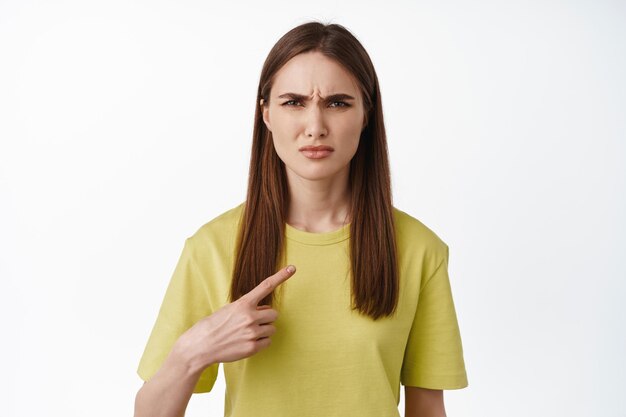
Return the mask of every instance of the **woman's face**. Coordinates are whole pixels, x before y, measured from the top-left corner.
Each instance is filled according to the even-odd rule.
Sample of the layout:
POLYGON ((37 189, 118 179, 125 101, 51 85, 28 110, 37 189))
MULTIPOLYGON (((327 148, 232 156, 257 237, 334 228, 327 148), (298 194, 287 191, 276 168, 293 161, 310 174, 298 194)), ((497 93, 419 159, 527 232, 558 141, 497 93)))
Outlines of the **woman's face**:
POLYGON ((280 158, 285 164, 288 178, 293 181, 294 176, 310 180, 330 179, 339 173, 348 174, 349 164, 357 149, 361 133, 364 127, 365 116, 363 102, 357 82, 349 72, 336 62, 319 52, 308 52, 297 55, 290 60, 276 73, 270 95, 269 104, 263 107, 263 119, 267 127, 272 133, 275 150, 280 158), (304 152, 299 149, 308 145, 313 146, 322 145, 332 147, 332 152, 320 159, 321 153, 304 152))

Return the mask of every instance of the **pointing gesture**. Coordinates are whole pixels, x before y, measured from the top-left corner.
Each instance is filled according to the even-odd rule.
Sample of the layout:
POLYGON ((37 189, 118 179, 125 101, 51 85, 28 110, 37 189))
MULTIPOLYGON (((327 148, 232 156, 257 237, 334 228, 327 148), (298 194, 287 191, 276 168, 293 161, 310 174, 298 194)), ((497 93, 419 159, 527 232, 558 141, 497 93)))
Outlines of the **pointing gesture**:
POLYGON ((247 303, 256 307, 261 300, 262 300, 281 284, 291 277, 295 271, 294 266, 289 265, 288 267, 281 270, 275 274, 265 279, 249 292, 240 298, 240 301, 247 303))
POLYGON ((270 345, 271 341, 270 336, 276 332, 276 327, 272 324, 277 318, 279 313, 268 305, 257 305, 262 300, 281 284, 295 274, 295 267, 290 265, 265 279, 254 288, 234 302, 227 304, 210 315, 201 319, 179 337, 174 347, 184 357, 196 368, 204 369, 212 364, 220 362, 231 362, 251 356, 270 345))

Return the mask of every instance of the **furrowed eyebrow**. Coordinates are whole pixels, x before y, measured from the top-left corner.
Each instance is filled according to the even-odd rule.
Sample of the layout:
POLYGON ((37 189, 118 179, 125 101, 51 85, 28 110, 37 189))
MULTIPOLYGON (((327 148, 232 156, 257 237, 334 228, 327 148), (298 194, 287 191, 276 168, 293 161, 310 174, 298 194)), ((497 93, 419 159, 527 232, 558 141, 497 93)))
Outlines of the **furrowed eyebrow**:
MULTIPOLYGON (((328 101, 345 100, 355 100, 355 98, 347 94, 343 93, 336 94, 332 94, 322 100, 328 101)), ((304 101, 308 101, 311 99, 307 96, 295 93, 285 93, 277 97, 280 98, 289 98, 295 100, 304 101)))

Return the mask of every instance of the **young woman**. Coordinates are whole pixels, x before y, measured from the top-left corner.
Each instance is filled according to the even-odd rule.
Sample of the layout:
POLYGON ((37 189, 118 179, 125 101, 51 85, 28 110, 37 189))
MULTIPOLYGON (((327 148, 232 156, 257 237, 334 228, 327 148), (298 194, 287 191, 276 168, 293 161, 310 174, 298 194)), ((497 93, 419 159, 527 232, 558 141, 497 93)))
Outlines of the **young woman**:
POLYGON ((226 383, 225 415, 233 417, 398 416, 400 382, 405 386, 405 416, 445 416, 442 390, 468 387, 461 341, 448 275, 448 246, 423 223, 392 205, 389 163, 378 80, 370 58, 358 40, 341 25, 310 22, 290 30, 275 45, 264 63, 259 85, 246 201, 210 220, 187 239, 138 368, 138 374, 146 382, 136 395, 135 416, 183 416, 191 394, 211 391, 222 362, 226 383))

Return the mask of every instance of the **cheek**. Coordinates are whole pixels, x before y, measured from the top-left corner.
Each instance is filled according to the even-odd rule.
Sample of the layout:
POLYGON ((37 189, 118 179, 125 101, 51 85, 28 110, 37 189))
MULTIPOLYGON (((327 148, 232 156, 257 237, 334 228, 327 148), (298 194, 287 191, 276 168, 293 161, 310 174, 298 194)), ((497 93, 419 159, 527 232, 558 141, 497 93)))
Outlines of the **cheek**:
POLYGON ((272 134, 272 138, 275 152, 278 156, 284 163, 289 164, 294 158, 294 150, 293 141, 290 144, 289 137, 284 135, 278 132, 272 134))
POLYGON ((279 155, 288 154, 293 151, 294 143, 297 142, 298 134, 298 130, 295 123, 292 121, 286 120, 282 120, 279 122, 273 124, 272 136, 275 148, 279 155))
POLYGON ((341 125, 341 137, 345 138, 346 142, 346 148, 348 148, 350 152, 356 152, 359 142, 362 131, 362 119, 355 118, 341 125))
POLYGON ((291 134, 296 130, 301 123, 297 117, 293 115, 285 114, 281 111, 277 111, 273 116, 272 123, 274 130, 282 136, 285 136, 291 134))

